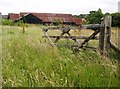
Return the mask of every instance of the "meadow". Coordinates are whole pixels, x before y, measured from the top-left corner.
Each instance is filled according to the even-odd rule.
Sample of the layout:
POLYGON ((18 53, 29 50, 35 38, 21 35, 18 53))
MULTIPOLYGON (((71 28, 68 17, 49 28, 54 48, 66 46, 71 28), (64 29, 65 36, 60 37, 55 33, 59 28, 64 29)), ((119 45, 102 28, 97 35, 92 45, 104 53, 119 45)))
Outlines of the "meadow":
MULTIPOLYGON (((3 81, 2 83, 3 87, 52 87, 83 87, 119 87, 120 84, 119 79, 120 78, 119 73, 119 63, 120 55, 112 50, 111 48, 109 58, 105 58, 101 56, 100 55, 98 51, 99 50, 85 49, 80 49, 80 52, 75 53, 72 49, 65 47, 53 47, 49 45, 47 39, 41 37, 44 35, 41 29, 45 26, 30 25, 29 26, 25 28, 25 32, 23 34, 23 31, 21 27, 15 26, 2 26, 2 71, 3 81)), ((74 32, 70 32, 77 35, 80 34, 88 35, 91 31, 82 31, 78 33, 74 32)), ((95 41, 88 43, 88 45, 95 45, 98 43, 95 41)), ((57 31, 54 33, 52 31, 48 33, 51 34, 60 34, 57 31)), ((60 43, 66 42, 61 40, 60 43)))

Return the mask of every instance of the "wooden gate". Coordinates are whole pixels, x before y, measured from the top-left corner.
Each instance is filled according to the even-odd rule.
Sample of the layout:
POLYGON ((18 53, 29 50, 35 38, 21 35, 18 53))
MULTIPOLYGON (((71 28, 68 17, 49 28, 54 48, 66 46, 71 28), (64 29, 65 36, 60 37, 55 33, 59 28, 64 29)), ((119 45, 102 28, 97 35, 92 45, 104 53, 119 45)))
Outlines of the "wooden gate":
MULTIPOLYGON (((95 24, 83 25, 82 28, 79 29, 85 28, 88 29, 92 29, 93 31, 93 33, 89 36, 88 37, 84 36, 72 36, 70 33, 71 30, 77 30, 75 29, 74 29, 68 26, 65 26, 61 28, 59 27, 52 27, 44 28, 43 30, 44 34, 45 35, 41 37, 49 38, 48 39, 49 41, 52 46, 56 46, 60 44, 57 44, 58 40, 62 39, 60 38, 71 39, 77 43, 77 45, 63 44, 65 47, 65 45, 73 47, 74 47, 78 48, 76 49, 83 48, 85 44, 89 42, 90 40, 94 39, 99 40, 99 42, 98 49, 100 50, 100 54, 103 55, 107 56, 106 57, 108 56, 108 52, 110 47, 114 48, 114 46, 110 41, 111 24, 112 17, 108 15, 101 19, 101 24, 95 24), (61 30, 61 34, 58 36, 50 36, 46 33, 50 30, 54 30, 52 31, 57 30, 61 30), (85 40, 81 43, 80 43, 78 39, 83 39, 85 40), (55 38, 54 42, 50 39, 52 38, 55 38), (99 37, 95 36, 99 33, 99 37), (66 34, 69 36, 64 36, 66 34)), ((94 47, 89 47, 92 48, 94 47)))

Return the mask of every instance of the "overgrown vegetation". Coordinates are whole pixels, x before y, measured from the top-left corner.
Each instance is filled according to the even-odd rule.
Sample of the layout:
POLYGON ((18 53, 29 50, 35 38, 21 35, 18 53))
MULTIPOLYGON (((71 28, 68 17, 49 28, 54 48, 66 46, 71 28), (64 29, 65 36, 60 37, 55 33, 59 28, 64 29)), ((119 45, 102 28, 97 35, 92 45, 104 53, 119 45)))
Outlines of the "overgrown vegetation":
POLYGON ((1 19, 2 23, 2 25, 8 25, 12 26, 14 24, 11 20, 5 19, 1 19))
POLYGON ((55 19, 56 26, 57 25, 62 26, 63 23, 62 23, 60 19, 55 19))
POLYGON ((74 54, 72 50, 67 48, 63 47, 54 48, 49 45, 48 44, 46 39, 42 39, 42 34, 43 36, 42 30, 40 26, 29 26, 26 30, 25 34, 22 34, 22 28, 18 27, 15 27, 3 26, 3 31, 2 35, 3 41, 2 43, 3 47, 3 54, 2 58, 3 62, 3 87, 37 87, 44 86, 63 87, 67 86, 76 87, 80 86, 81 87, 118 87, 119 85, 119 76, 118 71, 119 67, 119 63, 118 59, 119 55, 114 52, 111 51, 110 59, 101 57, 97 51, 85 49, 85 50, 81 49, 79 53, 75 54, 74 54))
POLYGON ((2 25, 13 26, 22 26, 26 24, 21 20, 17 22, 14 23, 12 20, 6 19, 2 19, 0 20, 2 24, 2 25))

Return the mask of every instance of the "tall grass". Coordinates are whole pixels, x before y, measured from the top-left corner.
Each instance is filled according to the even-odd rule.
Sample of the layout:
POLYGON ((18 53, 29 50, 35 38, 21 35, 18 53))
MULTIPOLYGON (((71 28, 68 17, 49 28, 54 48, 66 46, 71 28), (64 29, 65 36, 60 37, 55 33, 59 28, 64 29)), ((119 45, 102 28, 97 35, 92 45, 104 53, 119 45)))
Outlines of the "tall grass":
MULTIPOLYGON (((119 67, 117 57, 112 56, 110 59, 101 58, 97 51, 90 50, 86 49, 86 50, 81 49, 80 53, 74 54, 72 50, 64 47, 60 47, 54 48, 49 45, 48 44, 45 39, 42 39, 42 34, 43 36, 42 30, 40 26, 34 26, 26 28, 26 30, 25 34, 22 34, 22 28, 18 27, 10 27, 6 26, 8 27, 3 27, 3 31, 2 35, 3 41, 2 43, 3 49, 2 48, 3 53, 2 57, 3 65, 3 87, 42 87, 46 86, 51 87, 49 86, 58 87, 79 87, 77 86, 84 87, 118 87, 119 85, 118 76, 119 78, 118 69, 119 67)), ((113 53, 112 51, 111 56, 113 53)))
MULTIPOLYGON (((2 68, 1 70, 2 66, 2 29, 1 31, 2 27, 1 25, 0 27, 0 68, 1 66, 0 71, 0 88, 2 85, 2 68)), ((1 20, 0 23, 1 24, 1 20)))
POLYGON ((113 30, 111 32, 111 42, 115 44, 116 46, 120 47, 120 40, 119 42, 120 36, 120 28, 116 27, 117 28, 113 28, 113 30))

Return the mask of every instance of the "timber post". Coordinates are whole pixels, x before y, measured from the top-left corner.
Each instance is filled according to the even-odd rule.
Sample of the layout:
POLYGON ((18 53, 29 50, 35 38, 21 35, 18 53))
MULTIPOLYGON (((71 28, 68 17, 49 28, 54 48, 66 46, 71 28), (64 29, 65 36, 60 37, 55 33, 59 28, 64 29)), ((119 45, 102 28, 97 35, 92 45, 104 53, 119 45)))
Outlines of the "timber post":
POLYGON ((110 43, 110 39, 111 29, 111 25, 112 17, 110 15, 106 15, 105 17, 105 21, 103 22, 105 22, 105 26, 104 39, 104 44, 103 55, 106 57, 110 56, 109 55, 110 43))
POLYGON ((104 22, 104 18, 102 18, 101 21, 101 26, 103 27, 100 28, 99 39, 99 46, 100 54, 103 55, 104 45, 104 36, 105 28, 104 30, 105 25, 104 22))

